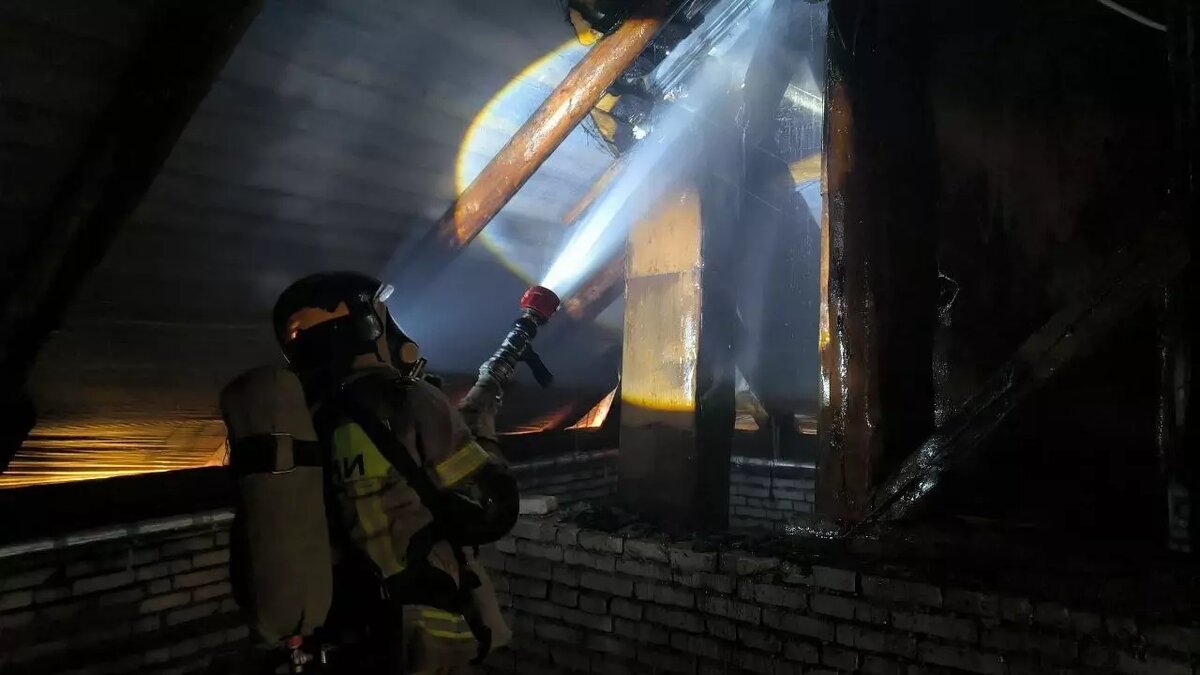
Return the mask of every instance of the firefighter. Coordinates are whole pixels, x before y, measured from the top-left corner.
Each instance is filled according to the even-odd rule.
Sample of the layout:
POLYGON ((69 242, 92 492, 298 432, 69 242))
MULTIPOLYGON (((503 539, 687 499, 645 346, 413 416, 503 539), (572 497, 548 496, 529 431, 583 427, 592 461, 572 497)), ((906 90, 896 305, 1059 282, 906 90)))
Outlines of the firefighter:
MULTIPOLYGON (((495 404, 460 412, 435 385, 423 378, 417 346, 390 316, 385 302, 392 288, 365 274, 338 272, 307 276, 286 289, 274 307, 274 330, 290 366, 301 381, 326 458, 330 518, 335 540, 343 540, 346 557, 361 560, 374 578, 350 605, 378 607, 368 623, 384 673, 459 673, 512 637, 502 619, 491 582, 474 557, 478 546, 497 540, 511 529, 519 512, 516 483, 498 449, 494 427, 495 404)), ((339 613, 335 595, 333 614, 339 613)))

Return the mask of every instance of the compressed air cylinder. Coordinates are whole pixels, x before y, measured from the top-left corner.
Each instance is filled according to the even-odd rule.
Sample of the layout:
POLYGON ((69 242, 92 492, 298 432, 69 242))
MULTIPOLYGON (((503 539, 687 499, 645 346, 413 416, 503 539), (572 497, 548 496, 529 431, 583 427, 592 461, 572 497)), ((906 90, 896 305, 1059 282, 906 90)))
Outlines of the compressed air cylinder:
POLYGON ((248 371, 231 382, 222 392, 220 401, 230 443, 230 465, 236 477, 239 500, 231 544, 231 569, 236 595, 251 624, 263 639, 274 644, 294 635, 309 635, 325 621, 332 599, 332 557, 324 501, 323 457, 299 380, 286 368, 264 367, 248 371))

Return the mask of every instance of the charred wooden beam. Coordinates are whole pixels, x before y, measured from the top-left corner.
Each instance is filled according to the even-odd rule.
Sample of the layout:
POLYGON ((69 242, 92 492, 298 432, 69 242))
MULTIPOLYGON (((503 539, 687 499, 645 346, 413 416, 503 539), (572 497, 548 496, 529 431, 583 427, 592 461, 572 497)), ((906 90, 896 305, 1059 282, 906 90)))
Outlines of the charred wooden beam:
POLYGON ((818 512, 838 521, 857 521, 870 510, 870 494, 933 429, 932 351, 936 317, 936 265, 933 229, 936 182, 935 151, 926 85, 927 11, 924 0, 832 0, 829 7, 826 114, 826 219, 822 236, 821 381, 821 449, 817 487, 818 512))
POLYGON ((594 45, 544 102, 456 199, 434 226, 405 253, 406 263, 400 270, 399 287, 414 291, 431 282, 448 263, 477 236, 596 104, 608 89, 634 62, 662 26, 665 10, 662 2, 650 2, 637 13, 625 20, 617 30, 594 45))
POLYGON ((970 460, 981 449, 982 443, 1013 409, 1035 392, 1065 365, 1092 351, 1115 326, 1149 301, 1188 264, 1189 252, 1179 232, 1152 232, 1141 247, 1111 266, 1116 272, 1098 282, 1083 299, 1059 311, 1024 343, 1006 363, 990 377, 987 384, 903 462, 898 471, 874 494, 874 507, 864 522, 900 519, 911 513, 939 483, 943 474, 951 464, 970 460))
POLYGON ((33 423, 32 408, 21 389, 40 348, 90 270, 99 262, 117 230, 140 202, 193 114, 262 5, 262 0, 218 0, 204 3, 156 3, 143 43, 138 47, 113 100, 95 124, 81 152, 64 179, 46 213, 31 224, 34 235, 28 247, 8 263, 9 284, 0 291, 0 396, 17 402, 24 415, 2 415, 0 470, 5 467, 33 423))

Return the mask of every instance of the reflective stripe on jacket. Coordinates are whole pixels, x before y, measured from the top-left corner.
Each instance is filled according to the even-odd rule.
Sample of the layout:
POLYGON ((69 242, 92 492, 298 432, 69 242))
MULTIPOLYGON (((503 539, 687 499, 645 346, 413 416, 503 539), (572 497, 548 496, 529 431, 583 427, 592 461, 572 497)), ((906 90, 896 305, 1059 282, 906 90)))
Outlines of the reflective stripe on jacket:
MULTIPOLYGON (((332 430, 329 475, 341 520, 352 541, 373 561, 385 578, 398 574, 408 567, 407 552, 413 536, 432 522, 432 515, 408 483, 359 425, 344 419, 332 430)), ((419 467, 423 467, 437 488, 452 489, 475 475, 491 457, 472 437, 458 410, 447 400, 440 390, 424 381, 399 380, 389 371, 362 371, 346 383, 391 430, 419 467)), ((458 581, 458 567, 448 543, 438 542, 431 551, 429 562, 458 581)))

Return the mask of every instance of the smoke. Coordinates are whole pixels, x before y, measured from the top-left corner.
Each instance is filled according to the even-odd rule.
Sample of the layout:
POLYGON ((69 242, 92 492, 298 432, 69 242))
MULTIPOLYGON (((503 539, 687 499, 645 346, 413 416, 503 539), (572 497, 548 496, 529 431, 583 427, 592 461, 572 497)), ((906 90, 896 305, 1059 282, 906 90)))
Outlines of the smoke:
POLYGON ((566 298, 575 293, 596 271, 621 250, 633 225, 648 214, 670 189, 691 173, 700 161, 713 161, 703 157, 696 132, 703 129, 705 111, 721 108, 724 97, 739 96, 752 49, 766 23, 770 3, 763 0, 724 0, 709 13, 709 17, 661 63, 654 73, 670 72, 670 77, 651 77, 651 83, 670 85, 656 109, 657 115, 645 136, 625 157, 623 166, 575 223, 570 234, 540 283, 566 298), (687 55, 688 63, 680 64, 681 55, 687 55))

